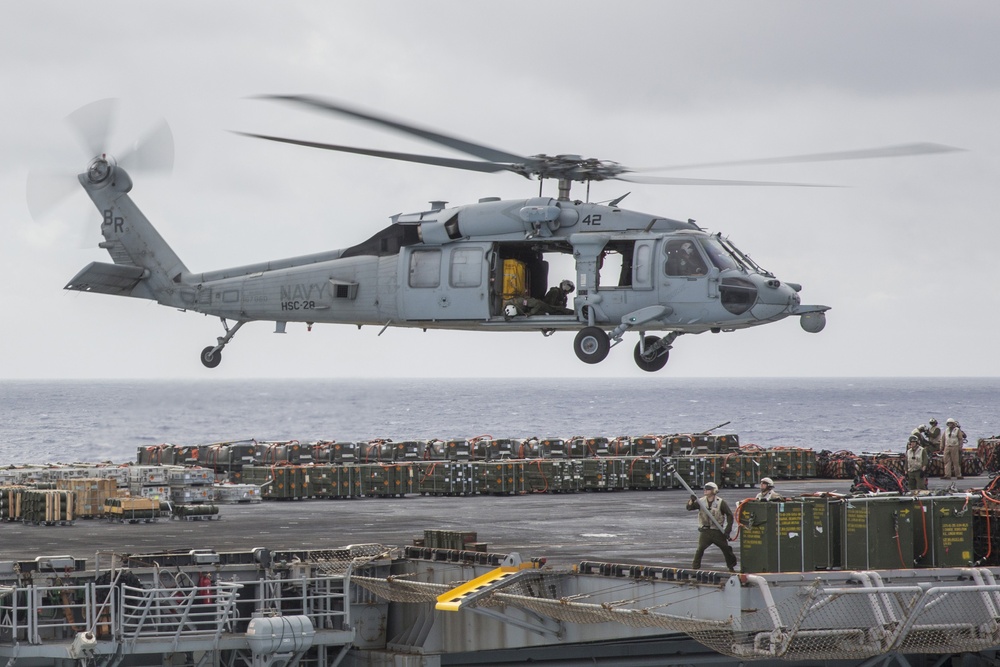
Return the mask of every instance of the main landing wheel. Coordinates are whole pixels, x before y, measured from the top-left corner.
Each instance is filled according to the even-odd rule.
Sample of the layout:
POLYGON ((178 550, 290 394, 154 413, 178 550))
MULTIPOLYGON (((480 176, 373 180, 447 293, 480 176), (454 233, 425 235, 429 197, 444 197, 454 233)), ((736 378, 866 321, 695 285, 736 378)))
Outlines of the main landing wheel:
POLYGON ((610 340, 608 334, 603 330, 597 327, 586 327, 577 334, 574 343, 574 351, 580 360, 589 364, 595 364, 604 360, 608 355, 610 348, 610 340))
POLYGON ((201 361, 206 368, 215 368, 221 363, 221 350, 215 350, 215 346, 210 346, 205 348, 204 348, 200 355, 201 361))
POLYGON ((661 370, 666 364, 669 358, 669 348, 665 347, 650 353, 642 354, 642 349, 649 350, 658 343, 660 339, 654 336, 646 336, 641 343, 637 343, 634 350, 634 358, 635 362, 640 369, 649 372, 655 372, 661 370))

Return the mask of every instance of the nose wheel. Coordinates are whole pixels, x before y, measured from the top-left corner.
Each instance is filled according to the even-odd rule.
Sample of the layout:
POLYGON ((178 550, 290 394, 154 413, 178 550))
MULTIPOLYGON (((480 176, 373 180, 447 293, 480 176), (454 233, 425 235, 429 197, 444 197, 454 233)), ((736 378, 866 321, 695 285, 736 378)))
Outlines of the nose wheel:
POLYGON ((208 368, 215 368, 221 363, 222 353, 222 349, 229 343, 236 333, 247 321, 242 320, 237 322, 231 329, 228 325, 226 318, 220 318, 226 332, 225 336, 217 338, 218 344, 214 346, 209 346, 203 349, 200 355, 201 363, 208 368))

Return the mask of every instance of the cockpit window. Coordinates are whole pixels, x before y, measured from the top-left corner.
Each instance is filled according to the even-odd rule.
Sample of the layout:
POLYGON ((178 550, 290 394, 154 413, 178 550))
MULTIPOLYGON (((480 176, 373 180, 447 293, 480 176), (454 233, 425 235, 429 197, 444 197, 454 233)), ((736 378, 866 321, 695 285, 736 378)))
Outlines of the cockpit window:
POLYGON ((697 276, 707 274, 707 266, 697 247, 697 242, 692 239, 672 239, 667 242, 666 251, 665 273, 669 276, 697 276))
POLYGON ((720 244, 728 253, 732 258, 745 268, 748 272, 752 272, 769 277, 774 277, 771 273, 760 266, 747 255, 742 252, 730 241, 721 237, 721 234, 718 233, 710 238, 711 240, 720 244))
POLYGON ((717 237, 713 236, 702 240, 703 246, 712 264, 721 271, 729 269, 734 269, 738 270, 744 268, 729 251, 728 252, 717 237))

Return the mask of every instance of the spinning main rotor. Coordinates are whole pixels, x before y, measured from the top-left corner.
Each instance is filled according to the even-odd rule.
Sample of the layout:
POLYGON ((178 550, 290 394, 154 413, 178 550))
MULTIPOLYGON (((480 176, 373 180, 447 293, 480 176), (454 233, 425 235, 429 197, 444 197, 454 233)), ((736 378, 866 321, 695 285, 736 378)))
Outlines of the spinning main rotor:
POLYGON ((506 171, 530 178, 559 180, 559 199, 569 199, 570 183, 612 180, 649 184, 676 185, 767 186, 826 187, 807 183, 690 178, 644 175, 640 172, 732 166, 799 163, 867 159, 952 152, 960 149, 933 143, 915 143, 849 151, 821 153, 748 160, 667 166, 650 168, 630 168, 616 162, 567 154, 551 156, 544 154, 522 156, 406 123, 337 102, 306 95, 272 95, 261 97, 307 107, 323 112, 351 117, 429 141, 480 159, 469 160, 362 148, 247 132, 237 132, 245 136, 315 148, 487 173, 506 171))

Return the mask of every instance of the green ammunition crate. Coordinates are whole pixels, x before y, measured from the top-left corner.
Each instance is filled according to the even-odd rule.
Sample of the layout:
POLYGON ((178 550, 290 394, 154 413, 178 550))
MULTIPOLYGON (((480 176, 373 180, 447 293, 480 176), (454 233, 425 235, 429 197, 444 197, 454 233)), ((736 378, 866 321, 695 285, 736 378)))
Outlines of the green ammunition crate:
POLYGON ((516 495, 524 493, 524 461, 508 461, 477 461, 472 464, 472 472, 473 486, 476 492, 483 495, 516 495))
POLYGON ((803 502, 806 507, 804 511, 812 514, 813 537, 812 558, 816 569, 836 569, 841 567, 842 556, 841 551, 841 532, 842 528, 840 517, 843 511, 843 498, 821 496, 802 496, 794 499, 803 502))
POLYGON ((739 436, 736 434, 722 434, 716 436, 717 450, 720 453, 726 453, 739 450, 739 436))
POLYGON ((811 571, 830 568, 830 533, 828 529, 829 515, 826 509, 826 503, 798 500, 780 502, 750 501, 741 506, 739 515, 742 571, 751 573, 811 571))
POLYGON ((534 459, 525 462, 524 473, 525 491, 538 493, 543 492, 553 493, 574 492, 581 490, 582 480, 580 460, 572 459, 554 460, 534 459))
POLYGON ((308 468, 307 476, 309 495, 318 498, 348 498, 355 497, 357 493, 355 482, 357 468, 353 466, 337 465, 315 465, 308 468))
POLYGON ((408 493, 412 492, 413 474, 413 463, 371 463, 356 465, 357 471, 360 495, 368 497, 401 497, 408 493))
POLYGON ((913 523, 917 508, 913 497, 891 496, 883 497, 848 498, 844 500, 843 511, 840 515, 842 567, 847 570, 892 569, 911 568, 914 564, 914 532, 913 523))
POLYGON ((811 479, 817 477, 817 465, 816 452, 811 449, 802 450, 803 462, 803 477, 811 479))
POLYGON ((734 452, 723 456, 721 464, 722 468, 722 482, 721 486, 735 488, 754 487, 758 485, 761 478, 759 462, 754 457, 734 452))
POLYGON ((681 456, 674 459, 677 472, 684 479, 686 483, 694 489, 702 489, 706 483, 713 482, 721 487, 724 481, 723 468, 723 462, 724 456, 716 455, 707 455, 703 456, 681 456))
POLYGON ((458 550, 471 550, 471 545, 476 544, 478 539, 476 531, 434 530, 424 529, 424 547, 431 548, 449 549, 458 550))
POLYGON ((640 457, 628 457, 624 458, 626 484, 627 488, 637 490, 645 490, 670 488, 672 476, 667 470, 671 462, 661 457, 654 458, 647 456, 640 457))
POLYGON ((792 475, 794 454, 792 450, 776 449, 770 449, 765 452, 765 458, 767 461, 767 476, 780 479, 789 479, 792 475))
POLYGON ((632 442, 634 447, 636 456, 652 456, 663 446, 660 437, 650 436, 632 438, 632 442))
POLYGON ((242 474, 243 483, 254 484, 260 486, 263 499, 300 499, 308 497, 309 492, 304 466, 286 464, 284 465, 244 466, 242 474))
POLYGON ((588 491, 620 490, 626 488, 626 459, 620 458, 587 458, 581 460, 582 489, 588 491))
POLYGON ((969 567, 973 562, 973 511, 966 496, 917 496, 913 523, 914 535, 914 561, 918 567, 969 567))
POLYGON ((693 444, 692 436, 681 434, 673 434, 675 435, 664 436, 662 439, 667 450, 666 454, 673 456, 691 455, 693 444))
POLYGON ((414 491, 423 495, 447 495, 451 496, 470 495, 475 494, 475 465, 467 461, 451 461, 439 460, 437 461, 424 461, 413 464, 414 468, 414 491))

